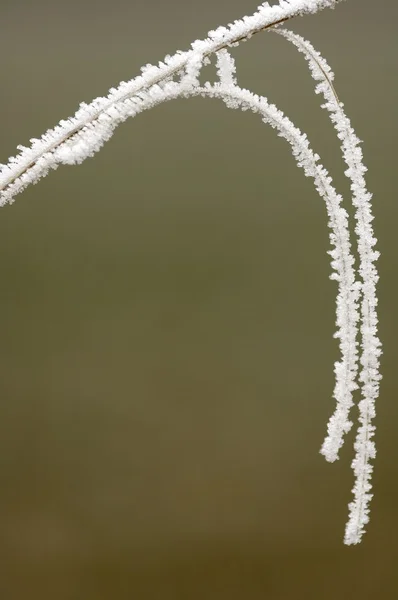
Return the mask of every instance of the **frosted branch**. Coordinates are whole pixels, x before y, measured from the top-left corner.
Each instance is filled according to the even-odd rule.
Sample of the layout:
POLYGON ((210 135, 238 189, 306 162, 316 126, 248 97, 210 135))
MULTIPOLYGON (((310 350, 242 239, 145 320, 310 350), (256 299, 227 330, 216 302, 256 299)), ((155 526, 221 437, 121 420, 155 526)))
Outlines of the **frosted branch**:
MULTIPOLYGON (((146 92, 149 88, 169 82, 173 77, 196 64, 197 57, 203 59, 224 48, 238 44, 257 33, 295 17, 316 12, 325 8, 333 7, 342 0, 281 0, 279 5, 270 6, 267 1, 259 7, 253 15, 244 17, 225 27, 221 27, 209 32, 206 39, 193 42, 190 50, 184 52, 178 51, 172 56, 168 56, 156 66, 148 65, 142 68, 142 75, 127 82, 121 82, 118 87, 110 90, 107 96, 93 100, 89 105, 82 103, 74 116, 62 121, 53 129, 48 130, 40 139, 31 139, 30 147, 18 147, 21 152, 16 156, 10 158, 7 164, 0 167, 0 206, 13 201, 14 197, 29 185, 35 183, 52 169, 56 169, 61 164, 79 163, 88 157, 93 156, 111 136, 116 126, 125 119, 120 115, 120 106, 126 106, 130 101, 133 105, 136 99, 140 105, 140 94, 146 92), (68 146, 65 152, 56 150, 69 140, 72 146, 76 144, 76 160, 72 161, 68 146), (85 135, 87 129, 92 133, 90 143, 85 135)), ((135 114, 134 107, 130 106, 132 112, 123 112, 126 118, 135 114)))
POLYGON ((373 419, 380 378, 379 370, 380 342, 377 336, 376 287, 378 276, 375 263, 378 257, 372 228, 371 195, 366 189, 360 144, 333 87, 334 76, 328 64, 306 40, 286 30, 277 30, 298 47, 309 63, 312 74, 317 83, 316 92, 324 95, 326 108, 337 132, 347 167, 345 174, 350 178, 358 244, 360 282, 355 279, 354 259, 351 252, 347 212, 342 206, 342 199, 333 186, 331 177, 319 161, 319 156, 311 150, 307 137, 278 109, 267 100, 237 86, 234 61, 227 49, 264 30, 273 29, 294 17, 315 12, 328 7, 332 8, 341 0, 281 0, 278 5, 270 6, 266 1, 251 15, 209 32, 207 38, 193 42, 189 50, 168 56, 156 66, 146 65, 141 69, 142 74, 111 89, 106 97, 97 98, 89 104, 82 103, 74 116, 62 121, 39 139, 32 139, 29 147, 18 146, 19 154, 0 167, 0 206, 13 202, 15 196, 61 164, 78 164, 95 154, 112 135, 117 126, 126 120, 169 100, 181 97, 201 96, 221 99, 230 108, 253 111, 288 141, 297 163, 314 182, 317 191, 325 202, 330 230, 332 278, 337 281, 336 322, 341 359, 335 365, 336 381, 334 391, 336 410, 328 423, 328 433, 321 451, 330 462, 336 459, 345 434, 352 426, 349 415, 353 402, 353 392, 358 386, 358 352, 357 333, 360 295, 361 340, 360 375, 362 398, 359 404, 360 425, 355 443, 356 454, 352 465, 356 477, 345 538, 347 544, 359 543, 368 519, 372 468, 369 462, 375 456, 373 419), (216 54, 218 82, 201 86, 199 80, 202 67, 208 63, 212 54, 216 54))
MULTIPOLYGON (((372 470, 368 460, 375 457, 375 448, 373 438, 375 429, 371 422, 375 415, 375 402, 378 396, 380 376, 379 369, 379 359, 381 352, 381 346, 377 331, 378 318, 376 308, 377 304, 376 289, 378 275, 375 262, 380 254, 373 249, 377 241, 373 234, 371 200, 372 196, 367 190, 364 174, 367 170, 363 163, 360 142, 353 129, 333 86, 334 75, 329 65, 307 40, 290 31, 281 29, 275 31, 288 39, 303 53, 309 64, 312 76, 317 82, 316 93, 322 93, 326 102, 321 106, 327 110, 341 142, 342 155, 348 168, 344 173, 351 180, 352 202, 355 208, 356 232, 358 241, 359 271, 362 280, 361 289, 361 371, 360 376, 362 399, 359 404, 359 426, 355 443, 356 454, 352 464, 356 480, 353 490, 355 500, 349 504, 350 516, 346 529, 345 540, 347 544, 359 543, 364 531, 364 526, 368 521, 368 504, 372 496, 369 492, 371 488, 370 481, 372 470)), ((336 410, 328 423, 328 434, 320 451, 331 461, 338 458, 338 451, 343 442, 343 435, 349 428, 348 412, 352 404, 351 398, 341 398, 335 394, 337 402, 336 410)))

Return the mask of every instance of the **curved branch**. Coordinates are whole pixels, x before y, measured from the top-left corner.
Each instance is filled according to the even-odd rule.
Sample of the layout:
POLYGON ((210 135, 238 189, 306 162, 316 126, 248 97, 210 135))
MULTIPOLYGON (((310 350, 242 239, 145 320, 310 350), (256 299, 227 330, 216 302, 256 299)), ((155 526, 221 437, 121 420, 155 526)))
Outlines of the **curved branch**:
MULTIPOLYGON (((55 160, 53 154, 60 146, 87 128, 95 128, 102 117, 107 122, 107 115, 119 112, 117 106, 135 98, 139 98, 141 93, 145 93, 152 87, 164 84, 187 67, 189 62, 199 57, 203 59, 220 50, 240 43, 255 34, 300 15, 314 13, 324 8, 333 7, 342 0, 281 0, 279 5, 271 6, 265 1, 254 14, 237 21, 227 27, 219 27, 214 31, 210 31, 206 39, 193 42, 191 50, 184 52, 177 51, 173 56, 168 56, 157 66, 148 65, 142 69, 143 74, 127 82, 123 82, 115 89, 111 89, 107 97, 94 99, 89 105, 82 103, 74 116, 61 122, 53 129, 48 131, 39 139, 31 139, 31 147, 18 147, 21 151, 19 155, 10 158, 8 163, 0 168, 0 206, 13 201, 15 195, 21 192, 30 184, 35 183, 51 169, 55 169, 63 161, 55 160)), ((103 141, 109 139, 117 123, 110 127, 108 121, 108 130, 103 141)), ((101 148, 100 143, 95 151, 101 148)))

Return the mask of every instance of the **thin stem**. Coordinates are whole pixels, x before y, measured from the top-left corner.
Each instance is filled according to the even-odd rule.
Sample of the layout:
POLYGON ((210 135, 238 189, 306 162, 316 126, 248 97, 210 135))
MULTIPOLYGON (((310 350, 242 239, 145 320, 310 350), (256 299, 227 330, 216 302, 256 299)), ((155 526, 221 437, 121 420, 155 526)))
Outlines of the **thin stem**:
MULTIPOLYGON (((350 513, 345 535, 345 544, 358 544, 364 532, 364 526, 368 521, 370 494, 371 485, 370 480, 373 469, 369 461, 375 457, 375 447, 373 439, 375 428, 371 421, 375 416, 375 403, 378 397, 380 376, 379 369, 379 359, 381 352, 381 345, 376 327, 378 322, 376 288, 378 274, 375 263, 380 255, 374 248, 377 241, 373 234, 371 196, 367 189, 364 175, 367 170, 363 163, 360 142, 344 110, 343 105, 338 99, 332 83, 334 75, 329 65, 307 40, 289 30, 277 31, 294 44, 304 55, 309 64, 313 78, 317 81, 316 92, 323 94, 326 102, 322 107, 327 109, 331 120, 341 142, 342 154, 348 168, 344 173, 351 180, 352 201, 355 208, 356 232, 358 241, 359 269, 362 301, 361 306, 361 329, 362 343, 360 380, 362 395, 362 399, 359 404, 359 418, 360 424, 354 445, 356 453, 352 466, 355 476, 354 499, 349 506, 350 513)), ((352 394, 337 399, 337 407, 328 424, 328 433, 320 452, 330 461, 337 459, 344 435, 350 428, 349 411, 352 405, 352 394)), ((352 373, 357 373, 355 352, 355 368, 352 373)))
MULTIPOLYGON (((69 139, 74 135, 80 131, 86 126, 98 119, 100 115, 108 110, 109 108, 117 103, 122 102, 132 97, 142 91, 146 90, 152 86, 158 84, 166 79, 172 78, 188 65, 189 57, 181 62, 177 67, 171 68, 156 77, 152 77, 149 81, 144 83, 133 92, 127 93, 122 96, 117 100, 104 105, 101 110, 97 111, 83 123, 73 128, 61 138, 55 142, 49 144, 48 147, 22 169, 16 172, 13 177, 0 186, 0 191, 7 189, 8 186, 36 163, 37 159, 44 153, 53 151, 60 145, 69 139)), ((257 29, 247 35, 235 38, 231 42, 220 44, 212 49, 203 53, 203 57, 207 57, 214 53, 245 40, 250 36, 278 25, 290 19, 295 15, 289 16, 257 29)))
MULTIPOLYGON (((29 184, 39 179, 44 173, 37 173, 31 180, 27 176, 25 182, 13 193, 9 193, 9 187, 19 179, 24 177, 29 170, 35 167, 43 156, 54 151, 68 140, 82 131, 85 127, 89 127, 105 113, 118 104, 134 97, 154 86, 170 79, 181 71, 186 68, 190 60, 199 53, 204 57, 248 39, 255 34, 277 26, 296 16, 302 15, 306 13, 314 13, 326 7, 332 7, 342 0, 290 0, 289 4, 283 0, 280 5, 270 6, 267 3, 259 7, 257 12, 241 21, 237 21, 228 28, 221 28, 208 34, 207 40, 193 42, 191 51, 176 54, 158 67, 152 67, 143 75, 121 86, 110 93, 107 99, 103 98, 99 108, 95 110, 96 106, 95 101, 86 108, 91 110, 82 118, 76 118, 66 122, 69 126, 47 132, 47 138, 43 136, 45 144, 40 143, 36 153, 33 148, 29 149, 23 149, 20 155, 10 160, 4 172, 0 172, 0 205, 12 200, 13 196, 29 184), (123 92, 127 85, 129 91, 123 92), (26 157, 24 150, 28 150, 26 157)), ((58 165, 52 164, 52 169, 58 165)))

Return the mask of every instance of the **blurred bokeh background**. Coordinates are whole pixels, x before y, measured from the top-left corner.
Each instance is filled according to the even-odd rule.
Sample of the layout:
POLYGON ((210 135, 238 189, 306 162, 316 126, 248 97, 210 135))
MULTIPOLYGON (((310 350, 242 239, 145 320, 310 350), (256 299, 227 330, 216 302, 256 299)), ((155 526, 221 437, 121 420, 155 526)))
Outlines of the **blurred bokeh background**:
MULTIPOLYGON (((2 600, 136 600, 393 599, 398 597, 397 369, 396 365, 398 265, 396 178, 398 9, 394 1, 349 0, 334 10, 290 22, 292 28, 311 40, 336 70, 336 87, 364 147, 380 252, 380 330, 384 346, 382 387, 377 419, 377 448, 371 521, 361 546, 347 548, 342 541, 353 479, 351 469, 353 434, 349 435, 339 464, 328 465, 318 452, 332 408, 333 362, 339 357, 333 333, 336 284, 329 280, 328 237, 325 209, 312 184, 296 167, 288 145, 254 115, 226 110, 219 101, 200 99, 171 102, 124 124, 96 157, 77 167, 63 167, 24 193, 0 213, 0 592, 2 600)), ((73 113, 80 102, 105 94, 109 87, 138 74, 141 65, 183 48, 216 26, 255 11, 258 0, 163 0, 98 2, 94 0, 0 0, 0 161, 4 163, 17 147, 73 113)), ((262 33, 233 51, 241 85, 268 96, 305 131, 342 192, 349 194, 339 147, 301 55, 281 37, 262 33)), ((214 78, 213 66, 207 68, 207 78, 214 78)))

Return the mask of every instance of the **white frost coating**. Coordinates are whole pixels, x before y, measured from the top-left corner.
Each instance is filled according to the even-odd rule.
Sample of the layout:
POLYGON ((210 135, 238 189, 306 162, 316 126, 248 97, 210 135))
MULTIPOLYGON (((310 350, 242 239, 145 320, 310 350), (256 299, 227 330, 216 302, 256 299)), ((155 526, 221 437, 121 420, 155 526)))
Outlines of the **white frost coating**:
POLYGON ((332 86, 333 74, 327 64, 306 41, 292 34, 295 42, 308 58, 315 78, 319 83, 316 90, 325 95, 328 110, 342 142, 343 153, 348 166, 346 173, 351 179, 351 186, 356 213, 359 244, 361 284, 355 281, 354 260, 351 254, 347 213, 341 205, 342 199, 333 187, 331 178, 309 146, 307 138, 274 106, 264 99, 236 86, 234 62, 226 49, 248 39, 255 33, 283 22, 292 17, 334 6, 339 0, 282 0, 279 5, 262 4, 255 14, 209 33, 207 39, 194 42, 189 51, 168 56, 156 66, 148 65, 141 68, 141 75, 110 90, 107 97, 94 99, 89 105, 83 102, 74 116, 61 122, 38 139, 32 139, 29 148, 18 147, 20 153, 0 167, 0 206, 13 201, 14 196, 61 164, 77 164, 96 153, 112 135, 116 127, 125 120, 168 100, 180 97, 202 96, 220 98, 229 107, 259 113, 264 122, 271 124, 290 144, 298 165, 314 180, 316 189, 326 203, 330 229, 332 277, 338 281, 336 337, 340 337, 341 362, 336 364, 336 383, 334 394, 338 407, 329 424, 329 433, 322 450, 329 460, 335 459, 342 443, 343 435, 351 426, 348 416, 356 383, 357 363, 356 331, 358 319, 358 299, 361 292, 362 341, 361 376, 363 398, 359 405, 361 424, 355 444, 356 454, 353 464, 356 480, 345 539, 346 544, 359 543, 368 517, 371 467, 368 460, 376 455, 372 439, 374 428, 370 423, 374 415, 374 401, 378 394, 380 342, 377 337, 377 323, 375 286, 378 278, 374 263, 378 255, 373 249, 375 242, 371 225, 370 195, 366 190, 363 174, 362 155, 359 144, 332 86), (216 53, 219 82, 200 86, 199 79, 201 67, 209 62, 209 55, 216 53))
MULTIPOLYGON (((373 439, 375 428, 371 423, 375 415, 375 402, 379 393, 379 382, 381 378, 379 371, 379 359, 381 352, 381 345, 377 330, 378 321, 376 287, 378 276, 375 262, 380 254, 373 249, 377 241, 373 234, 371 200, 372 196, 367 190, 364 174, 367 170, 362 161, 362 151, 357 137, 332 85, 334 75, 329 65, 307 40, 292 32, 283 30, 275 30, 293 43, 304 55, 309 64, 313 78, 319 82, 316 88, 316 93, 322 93, 326 101, 322 107, 327 109, 341 143, 343 156, 348 168, 344 173, 351 180, 352 201, 355 208, 356 228, 359 258, 359 272, 362 280, 361 289, 361 371, 359 379, 361 383, 362 399, 359 404, 359 426, 355 443, 356 454, 352 464, 355 476, 355 482, 353 490, 354 500, 349 504, 350 514, 345 533, 345 544, 358 544, 364 532, 364 526, 369 520, 369 502, 372 498, 370 481, 373 468, 369 463, 376 453, 373 439)), ((327 460, 332 461, 338 458, 338 452, 343 442, 343 435, 351 426, 348 416, 352 402, 351 397, 341 398, 335 395, 337 402, 336 409, 328 424, 328 433, 321 450, 327 460)))
MULTIPOLYGON (((184 69, 188 62, 193 66, 198 55, 207 56, 219 50, 224 46, 233 45, 276 22, 297 16, 316 12, 322 9, 335 6, 340 0, 291 0, 271 7, 267 3, 260 5, 255 13, 224 27, 211 31, 206 39, 197 41, 192 44, 192 49, 186 52, 177 51, 173 56, 166 56, 164 62, 160 61, 158 66, 147 65, 141 69, 143 74, 127 82, 121 82, 117 88, 111 88, 107 97, 94 99, 89 105, 82 103, 74 116, 62 121, 53 129, 48 130, 40 139, 31 139, 31 147, 22 149, 16 157, 11 157, 6 165, 0 166, 0 206, 13 201, 14 197, 30 184, 35 183, 52 169, 56 169, 65 160, 66 164, 79 163, 99 150, 104 142, 108 140, 116 125, 125 119, 117 114, 120 110, 124 111, 126 100, 139 96, 142 91, 162 82, 166 82, 184 69), (101 141, 101 129, 95 126, 101 114, 108 114, 113 122, 112 126, 104 129, 101 141), (67 140, 71 141, 64 150, 53 152, 67 140), (94 129, 81 134, 81 130, 92 122, 94 129), (76 161, 71 155, 71 148, 76 148, 76 161), (73 138, 79 132, 78 140, 73 138)), ((195 76, 188 72, 187 77, 195 76)))
POLYGON ((235 78, 236 69, 234 60, 230 54, 226 49, 222 49, 216 53, 217 59, 217 73, 219 77, 221 85, 228 87, 236 84, 236 76, 235 78))

